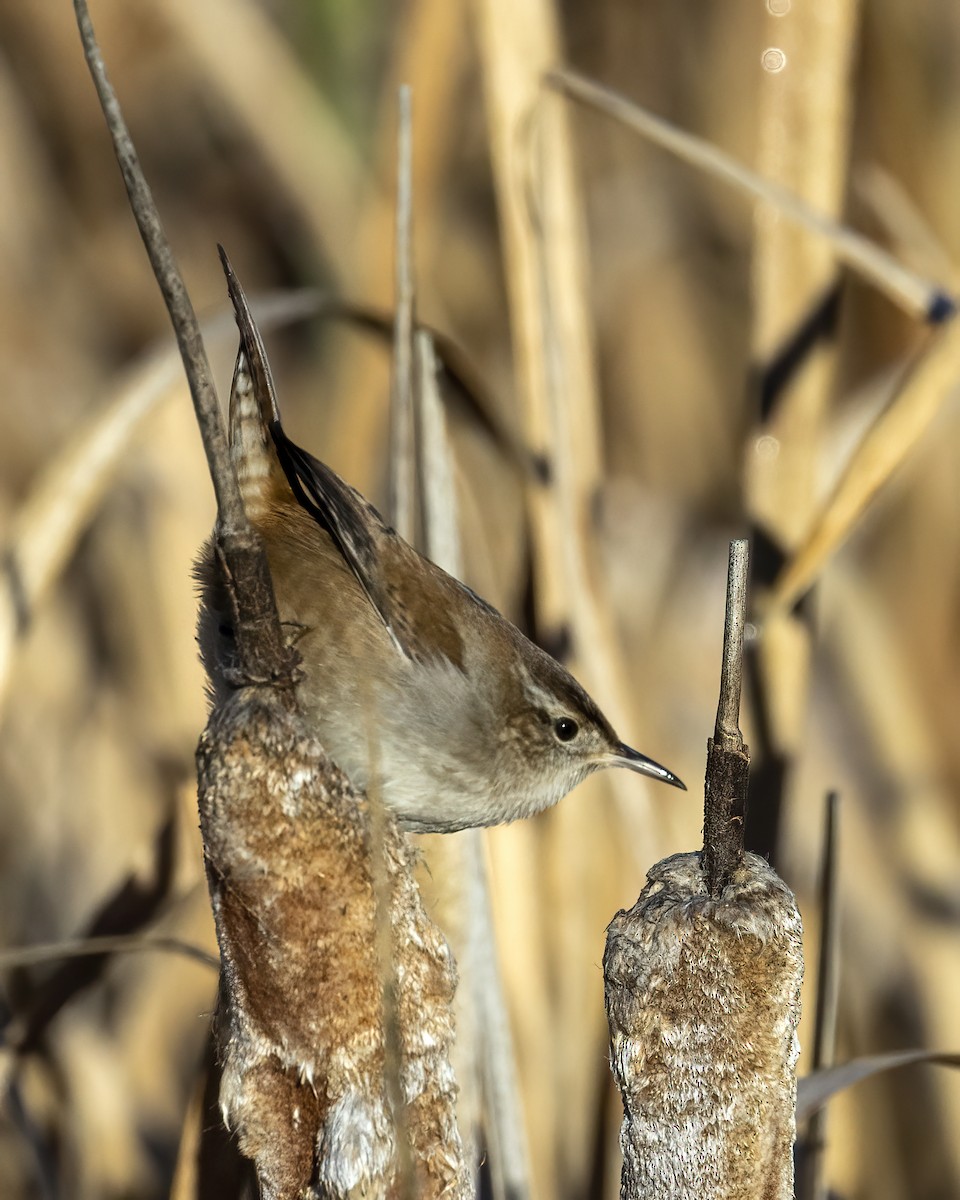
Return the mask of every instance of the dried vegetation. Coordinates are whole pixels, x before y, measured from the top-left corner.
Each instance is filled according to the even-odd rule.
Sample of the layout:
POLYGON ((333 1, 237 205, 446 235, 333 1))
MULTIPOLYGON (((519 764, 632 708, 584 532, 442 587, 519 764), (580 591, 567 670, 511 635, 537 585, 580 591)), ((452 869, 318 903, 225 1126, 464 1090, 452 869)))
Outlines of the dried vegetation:
MULTIPOLYGON (((927 280, 957 284, 960 13, 945 0, 815 3, 565 4, 561 19, 531 2, 412 0, 408 5, 97 0, 94 13, 105 56, 197 308, 214 316, 226 307, 215 242, 224 242, 249 289, 306 288, 388 310, 393 306, 396 84, 413 85, 416 315, 461 345, 484 385, 484 413, 454 388, 448 406, 466 581, 568 658, 628 738, 695 782, 714 712, 727 539, 753 534, 758 629, 742 725, 756 768, 748 845, 768 853, 801 902, 808 964, 816 960, 820 802, 828 786, 843 792, 838 1058, 914 1046, 957 1048, 960 983, 958 590, 960 562, 956 324, 934 333, 921 318, 927 280), (879 290, 828 240, 537 81, 561 59, 788 187, 822 215, 866 233, 908 271, 879 290), (522 439, 550 469, 549 483, 515 449, 522 439)), ((182 1132, 199 1124, 215 974, 177 944, 216 950, 199 847, 194 749, 207 714, 195 647, 191 560, 213 524, 213 495, 160 303, 131 221, 68 5, 0 3, 0 347, 3 369, 0 499, 5 545, 0 613, 0 939, 9 948, 103 935, 135 935, 142 950, 5 967, 0 1189, 10 1199, 169 1195, 182 1132)), ((621 1109, 607 1066, 600 958, 610 917, 633 905, 650 863, 700 843, 700 802, 648 791, 635 776, 594 780, 544 818, 484 835, 501 967, 512 1023, 535 1197, 615 1196, 621 1109)), ((960 1192, 960 1084, 950 1072, 918 1067, 861 1085, 832 1105, 825 1178, 849 1200, 935 1200, 960 1192)), ((290 433, 385 505, 389 355, 382 339, 343 323, 306 319, 269 337, 290 433)), ((430 837, 422 888, 434 912, 457 911, 462 864, 430 837)), ((209 344, 224 395, 236 343, 229 323, 209 344)), ((194 1196, 198 1180, 180 1161, 175 1197, 194 1196)))

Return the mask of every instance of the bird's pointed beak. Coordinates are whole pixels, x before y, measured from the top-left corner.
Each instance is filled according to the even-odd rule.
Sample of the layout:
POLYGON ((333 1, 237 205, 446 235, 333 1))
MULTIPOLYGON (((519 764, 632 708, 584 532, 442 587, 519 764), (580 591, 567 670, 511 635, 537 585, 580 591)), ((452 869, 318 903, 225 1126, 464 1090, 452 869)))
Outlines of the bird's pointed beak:
POLYGON ((685 784, 669 770, 648 757, 624 744, 620 743, 604 763, 605 766, 622 767, 661 781, 682 790, 687 790, 685 784))

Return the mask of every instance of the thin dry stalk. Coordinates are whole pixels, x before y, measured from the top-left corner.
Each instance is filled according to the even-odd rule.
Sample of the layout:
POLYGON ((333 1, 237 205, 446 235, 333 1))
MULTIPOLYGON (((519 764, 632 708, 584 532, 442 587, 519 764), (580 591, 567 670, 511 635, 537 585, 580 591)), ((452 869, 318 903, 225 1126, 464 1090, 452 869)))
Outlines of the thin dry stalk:
POLYGON ((416 533, 414 422, 414 349, 415 295, 413 247, 412 134, 412 98, 409 86, 403 85, 398 92, 396 225, 395 231, 395 306, 390 415, 390 509, 392 523, 401 537, 413 543, 416 533))
MULTIPOLYGON (((527 444, 547 465, 548 480, 530 485, 528 497, 536 631, 540 642, 559 650, 572 642, 572 665, 617 725, 628 726, 629 694, 602 599, 597 594, 601 572, 592 569, 590 538, 593 506, 600 479, 600 430, 582 223, 566 111, 542 90, 542 75, 562 57, 555 6, 545 0, 476 0, 481 64, 508 300, 515 383, 527 444)), ((591 1146, 576 1110, 557 1102, 559 1093, 593 1097, 600 1082, 593 1067, 603 1024, 585 979, 578 974, 557 987, 557 1022, 581 1031, 581 1038, 567 1044, 562 1056, 540 1020, 523 1020, 520 1052, 527 1060, 527 1107, 533 1158, 543 1172, 537 1184, 545 1195, 557 1194, 560 1186, 546 1174, 554 1161, 565 1185, 575 1189, 586 1177, 591 1146)), ((584 898, 569 872, 556 872, 549 910, 565 947, 574 945, 584 914, 584 898)), ((548 819, 558 838, 566 833, 584 857, 600 835, 596 804, 587 806, 582 798, 548 819)), ((653 818, 635 786, 627 798, 623 780, 598 780, 595 794, 608 788, 625 797, 624 810, 643 832, 631 845, 648 835, 653 818)), ((560 951, 558 970, 571 969, 575 957, 560 951)), ((536 951, 531 945, 523 958, 527 980, 536 951)), ((535 922, 529 936, 536 941, 548 921, 535 922)))
MULTIPOLYGON (((402 22, 393 28, 392 55, 375 125, 382 133, 377 140, 378 176, 389 177, 396 157, 395 120, 397 87, 407 81, 415 88, 417 99, 416 154, 411 158, 412 188, 417 200, 418 258, 428 264, 438 245, 432 234, 441 226, 441 205, 449 187, 449 159, 453 139, 461 132, 462 110, 455 100, 469 43, 461 8, 444 0, 412 0, 404 9, 402 22)), ((326 431, 327 459, 362 490, 376 479, 378 457, 370 449, 379 447, 385 418, 384 372, 374 355, 352 354, 345 356, 331 392, 333 400, 343 397, 331 413, 326 431)), ((395 213, 372 186, 359 194, 347 242, 354 250, 349 280, 351 294, 377 304, 388 305, 395 290, 395 213)), ((430 306, 435 324, 439 319, 436 291, 423 298, 430 306)))
MULTIPOLYGON (((481 1125, 481 1058, 484 1042, 478 1007, 479 952, 477 890, 473 876, 474 862, 483 835, 478 829, 424 838, 426 860, 431 877, 439 882, 441 890, 431 913, 444 931, 456 959, 460 979, 455 1000, 457 1036, 453 1051, 453 1064, 459 1088, 457 1114, 466 1163, 474 1170, 479 1162, 481 1125)), ((422 552, 445 570, 459 578, 463 570, 453 463, 437 376, 437 363, 431 335, 422 329, 415 334, 416 388, 417 472, 423 535, 422 552)), ((496 1155, 491 1164, 496 1175, 496 1155)))
MULTIPOLYGON (((402 85, 397 92, 397 143, 395 219, 395 304, 390 404, 390 483, 389 510, 391 522, 400 535, 412 543, 416 535, 414 375, 413 343, 415 316, 415 296, 413 246, 412 123, 412 98, 410 86, 402 85)), ((400 1078, 400 1031, 397 1004, 397 968, 393 958, 390 919, 390 882, 384 870, 387 815, 378 785, 368 789, 371 807, 370 842, 374 884, 377 901, 377 942, 383 982, 383 1006, 386 1042, 385 1068, 392 1109, 397 1125, 403 1196, 413 1199, 415 1186, 412 1163, 407 1152, 400 1078)), ((377 778, 379 757, 378 732, 373 721, 374 704, 367 705, 372 780, 377 778)))
POLYGON ((228 591, 233 608, 240 669, 249 682, 271 682, 289 693, 293 683, 296 657, 283 638, 267 562, 260 540, 247 519, 231 461, 212 374, 193 306, 164 232, 118 102, 107 77, 85 0, 75 0, 74 5, 85 55, 101 105, 134 216, 175 332, 189 386, 217 501, 216 549, 230 581, 228 591))
MULTIPOLYGON (((817 977, 817 989, 812 1064, 813 1072, 831 1068, 835 1064, 837 1015, 839 992, 838 846, 837 841, 839 798, 837 792, 829 792, 826 798, 824 817, 824 835, 819 885, 820 935, 817 977)), ((825 1105, 811 1116, 802 1145, 805 1152, 801 1158, 802 1167, 798 1174, 797 1200, 826 1200, 827 1191, 824 1179, 824 1161, 826 1142, 827 1111, 825 1105)))
POLYGON ((208 952, 177 937, 154 934, 132 934, 79 939, 0 950, 0 970, 10 970, 69 958, 126 953, 157 951, 175 954, 197 961, 216 970, 219 966, 219 960, 208 952))
POLYGON ((788 218, 828 240, 838 259, 867 279, 914 318, 937 322, 953 314, 955 303, 939 285, 923 279, 905 267, 868 239, 812 209, 799 197, 778 183, 761 177, 712 144, 680 129, 623 97, 568 70, 551 70, 546 78, 549 85, 618 120, 680 158, 722 180, 753 198, 771 203, 788 218))
MULTIPOLYGON (((442 909, 453 927, 442 921, 454 943, 462 979, 457 998, 457 1077, 461 1090, 458 1117, 462 1137, 469 1138, 465 1123, 480 1128, 479 1089, 483 1090, 483 1121, 495 1200, 522 1200, 529 1192, 529 1169, 523 1131, 523 1115, 515 1066, 512 1034, 498 961, 482 830, 470 830, 434 841, 430 858, 435 874, 439 866, 451 895, 442 909), (461 1062, 470 1074, 461 1072, 461 1062)), ((457 578, 462 574, 462 557, 452 456, 437 376, 437 363, 430 335, 424 331, 417 333, 417 415, 425 554, 457 578)))

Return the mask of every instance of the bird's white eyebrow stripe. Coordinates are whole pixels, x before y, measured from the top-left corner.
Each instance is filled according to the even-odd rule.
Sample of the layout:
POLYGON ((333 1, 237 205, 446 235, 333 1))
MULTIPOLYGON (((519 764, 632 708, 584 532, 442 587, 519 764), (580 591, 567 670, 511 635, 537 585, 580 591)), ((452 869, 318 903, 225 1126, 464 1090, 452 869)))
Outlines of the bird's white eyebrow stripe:
POLYGON ((516 666, 522 677, 522 682, 526 693, 532 704, 539 705, 548 715, 553 713, 557 708, 557 699, 556 695, 544 689, 540 686, 520 659, 518 659, 516 666))

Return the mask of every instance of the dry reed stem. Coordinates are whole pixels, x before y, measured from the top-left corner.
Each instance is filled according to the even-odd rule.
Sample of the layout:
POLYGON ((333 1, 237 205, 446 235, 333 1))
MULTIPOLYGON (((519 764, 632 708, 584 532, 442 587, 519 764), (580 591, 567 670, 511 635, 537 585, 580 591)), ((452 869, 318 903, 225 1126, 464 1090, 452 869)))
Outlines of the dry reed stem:
MULTIPOLYGON (((382 87, 376 130, 376 177, 390 178, 396 156, 395 120, 397 87, 408 82, 417 96, 417 137, 411 164, 413 192, 416 196, 418 235, 416 252, 421 279, 432 280, 431 256, 436 254, 440 209, 448 185, 447 170, 452 140, 457 136, 460 110, 454 99, 466 56, 467 42, 462 10, 447 0, 411 0, 391 41, 392 55, 382 87)), ((333 401, 325 434, 325 458, 363 491, 370 491, 377 477, 378 454, 386 413, 383 365, 369 354, 344 355, 331 394, 333 401)), ((371 184, 359 194, 347 244, 354 247, 349 282, 351 296, 388 307, 395 290, 395 224, 393 208, 371 184)), ((435 324, 441 320, 435 288, 421 297, 435 324)))
POLYGON ((186 375, 217 504, 214 550, 226 576, 241 675, 251 683, 270 683, 292 701, 296 656, 282 634, 269 568, 260 538, 249 522, 229 452, 223 420, 203 339, 190 297, 168 241, 118 101, 107 75, 85 0, 74 0, 74 7, 84 53, 114 149, 131 209, 174 332, 186 375))
POLYGON ((699 854, 679 854, 654 865, 635 907, 617 914, 608 931, 604 965, 606 1003, 611 1036, 611 1063, 623 1100, 621 1200, 757 1200, 792 1200, 795 1076, 802 967, 801 923, 792 894, 763 859, 748 853, 720 900, 709 897, 699 854))
MULTIPOLYGON (((836 340, 836 262, 832 243, 811 230, 783 221, 778 204, 757 204, 755 212, 755 240, 752 261, 753 306, 752 353, 762 409, 748 454, 745 475, 748 512, 782 548, 794 548, 809 522, 816 495, 817 471, 823 422, 831 396, 836 340), (778 378, 778 364, 804 324, 819 316, 820 326, 800 361, 778 378), (757 443, 761 434, 775 442, 757 443)), ((840 218, 846 189, 850 116, 850 79, 854 36, 858 22, 858 0, 840 0, 828 6, 798 5, 782 16, 765 15, 763 38, 786 58, 780 72, 760 71, 758 171, 834 222, 840 218)))
MULTIPOLYGON (((432 907, 432 915, 446 935, 457 963, 460 978, 454 1002, 457 1036, 452 1051, 452 1063, 458 1084, 457 1117, 467 1168, 474 1170, 479 1161, 481 1121, 481 1058, 484 1046, 477 1001, 478 957, 477 898, 471 873, 482 831, 468 829, 457 834, 428 836, 421 839, 429 872, 441 890, 432 907)), ((434 562, 459 579, 463 572, 452 459, 437 378, 437 363, 430 334, 420 330, 415 334, 416 382, 415 391, 419 489, 423 532, 422 552, 434 562)), ((491 1167, 496 1175, 496 1158, 491 1167)))
POLYGON ((393 526, 403 538, 412 543, 416 540, 415 451, 414 416, 414 352, 415 296, 413 239, 412 140, 412 99, 410 87, 403 84, 397 94, 397 175, 395 241, 395 305, 390 407, 390 497, 389 510, 393 526))
MULTIPOLYGON (((528 445, 549 465, 550 485, 531 489, 530 500, 538 629, 547 642, 571 636, 573 661, 617 728, 630 728, 635 708, 601 568, 595 554, 594 504, 602 482, 600 416, 586 265, 585 239, 567 117, 542 88, 542 75, 560 59, 561 49, 553 12, 540 0, 528 0, 519 6, 506 0, 484 0, 479 5, 487 109, 509 297, 517 390, 523 408, 528 445)), ((613 773, 602 782, 618 799, 621 814, 637 832, 669 824, 669 817, 638 794, 637 781, 613 773)))
MULTIPOLYGON (((838 901, 838 848, 837 844, 839 799, 837 792, 831 792, 826 796, 823 827, 824 833, 819 884, 820 935, 816 985, 817 989, 812 1060, 813 1071, 831 1068, 835 1063, 839 982, 840 931, 838 901)), ((802 1158, 802 1168, 798 1175, 797 1200, 827 1200, 828 1193, 824 1175, 824 1162, 826 1143, 826 1108, 821 1108, 811 1116, 802 1144, 805 1152, 802 1158)))
MULTIPOLYGON (((615 723, 624 728, 629 703, 617 671, 620 664, 596 596, 586 555, 600 468, 600 436, 580 203, 573 168, 567 118, 562 105, 542 92, 541 75, 561 57, 555 7, 544 0, 476 0, 481 67, 508 300, 515 385, 527 443, 547 464, 552 481, 528 488, 536 631, 548 647, 573 643, 572 663, 615 723)), ((575 1189, 585 1178, 590 1147, 578 1110, 558 1102, 558 1094, 582 1096, 588 1106, 599 1082, 594 1069, 596 1046, 602 1035, 601 1016, 583 976, 571 974, 577 957, 566 952, 583 920, 583 898, 569 872, 562 877, 549 905, 562 943, 548 952, 567 974, 558 991, 555 1020, 582 1033, 558 1056, 549 1036, 522 1037, 519 1052, 527 1058, 527 1107, 534 1161, 540 1169, 539 1187, 546 1196, 558 1192, 547 1172, 555 1161, 564 1186, 575 1189)), ((581 795, 547 820, 556 838, 570 832, 582 856, 598 835, 596 809, 581 795)), ((641 789, 632 787, 629 798, 632 817, 645 816, 641 789)), ((624 782, 609 778, 592 789, 595 795, 624 782)))
MULTIPOLYGON (((523 1130, 523 1119, 508 1012, 498 963, 483 830, 466 830, 455 837, 445 836, 432 840, 429 858, 436 876, 446 881, 447 898, 441 909, 440 923, 452 941, 462 980, 457 996, 457 1044, 453 1052, 459 1088, 458 1123, 472 1164, 468 1128, 484 1129, 495 1200, 522 1200, 529 1193, 529 1168, 523 1130)), ((442 400, 437 381, 437 363, 430 335, 423 330, 416 335, 417 423, 419 433, 421 505, 424 531, 424 551, 429 558, 459 579, 463 568, 453 461, 442 400)))
MULTIPOLYGON (((397 1196, 396 1118, 388 1099, 382 970, 377 944, 377 906, 368 840, 369 806, 325 756, 298 717, 264 691, 240 691, 213 714, 198 753, 201 825, 223 967, 218 1023, 223 1069, 221 1100, 225 1121, 237 1131, 241 1150, 255 1160, 266 1200, 295 1200, 312 1188, 328 1198, 397 1196)), ((386 819, 383 828, 399 1039, 399 1077, 411 1160, 419 1196, 468 1197, 472 1192, 462 1159, 455 1118, 456 1086, 450 1066, 454 969, 443 935, 426 920, 412 874, 412 851, 392 820, 386 819)))
MULTIPOLYGON (((555 16, 549 4, 531 0, 518 4, 500 0, 480 0, 476 3, 490 144, 510 313, 515 389, 523 416, 527 443, 554 468, 555 432, 551 401, 551 352, 564 355, 558 371, 571 370, 567 395, 573 396, 589 423, 595 422, 595 389, 588 316, 584 308, 585 285, 568 129, 558 105, 541 103, 540 73, 559 58, 560 48, 555 16), (556 255, 547 262, 543 242, 556 239, 556 255), (571 340, 555 351, 554 345, 572 332, 571 340), (544 312, 545 301, 553 305, 553 312, 544 312)), ((569 617, 563 569, 563 543, 572 531, 561 528, 556 502, 550 492, 540 487, 531 494, 538 620, 545 635, 553 638, 566 627, 569 617)), ((599 458, 597 430, 587 425, 583 433, 584 470, 595 476, 599 458)))
MULTIPOLYGON (((782 554, 794 549, 807 526, 817 498, 817 470, 835 366, 838 299, 837 244, 820 230, 784 221, 780 199, 754 207, 755 244, 752 260, 753 326, 751 334, 757 424, 749 436, 744 469, 744 503, 753 522, 782 554)), ((782 15, 764 15, 765 57, 779 54, 782 70, 760 72, 757 173, 839 228, 849 159, 850 76, 858 14, 858 0, 839 0, 826 8, 800 4, 782 15)), ((781 614, 754 647, 768 761, 787 764, 800 750, 806 716, 811 636, 804 615, 781 614)), ((782 776, 761 795, 769 828, 761 845, 769 853, 779 835, 782 776)), ((772 581, 766 574, 755 579, 758 605, 772 581)))
POLYGON ((940 286, 917 276, 868 239, 813 210, 792 192, 773 181, 762 178, 713 145, 648 112, 638 105, 595 83, 567 70, 552 70, 547 77, 548 84, 618 120, 685 161, 728 183, 755 199, 767 201, 791 220, 818 234, 830 243, 838 259, 868 280, 915 319, 941 321, 953 312, 954 304, 940 286))
MULTIPOLYGON (((507 285, 516 386, 531 450, 547 462, 549 481, 528 490, 537 634, 548 645, 571 646, 571 662, 620 731, 632 729, 636 710, 596 549, 595 506, 601 483, 600 420, 579 191, 573 168, 567 113, 542 87, 543 74, 559 60, 561 51, 553 6, 533 0, 520 4, 485 0, 477 4, 486 107, 507 285)), ((589 854, 609 854, 601 797, 614 795, 626 845, 639 861, 648 861, 651 838, 662 837, 671 817, 662 807, 651 808, 648 789, 624 773, 612 772, 548 818, 556 869, 550 873, 550 910, 557 934, 551 955, 568 973, 557 1000, 557 1021, 583 1033, 552 1066, 562 1094, 581 1095, 590 1106, 601 1083, 594 1071, 594 1038, 602 1035, 598 1012, 585 976, 570 974, 590 935, 583 890, 589 854), (578 872, 566 868, 570 855, 577 855, 578 872)), ((554 1123, 548 1115, 557 1095, 542 1084, 546 1063, 535 1067, 539 1092, 530 1105, 538 1121, 553 1126, 552 1139, 564 1182, 573 1189, 584 1179, 589 1148, 575 1110, 563 1105, 554 1123)))
MULTIPOLYGON (((395 285, 389 421, 389 512, 391 523, 401 536, 412 543, 416 538, 416 458, 414 396, 414 364, 415 292, 413 251, 412 126, 412 97, 410 87, 403 83, 397 91, 397 122, 394 271, 395 285)), ((400 1153, 400 1191, 405 1200, 414 1200, 415 1183, 404 1125, 400 1079, 400 1033, 397 1000, 398 977, 391 946, 390 883, 384 870, 387 815, 379 785, 370 787, 370 843, 377 908, 377 940, 380 968, 382 973, 385 1040, 385 1067, 391 1109, 395 1115, 400 1153)), ((375 727, 373 697, 369 696, 366 704, 372 780, 379 776, 379 730, 375 727)))
POLYGON ((903 183, 877 162, 859 164, 852 173, 853 193, 868 207, 901 258, 918 273, 944 275, 952 293, 960 288, 960 276, 955 259, 909 194, 903 183))
POLYGON ((871 503, 927 432, 960 376, 960 321, 954 321, 931 335, 904 375, 896 394, 859 443, 827 501, 814 518, 798 549, 784 566, 764 607, 763 614, 768 620, 789 610, 820 576, 831 557, 851 533, 871 503))

